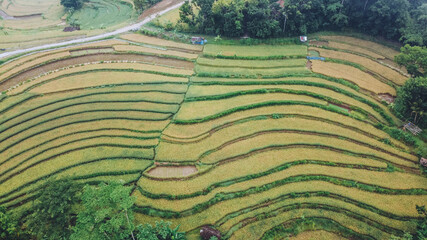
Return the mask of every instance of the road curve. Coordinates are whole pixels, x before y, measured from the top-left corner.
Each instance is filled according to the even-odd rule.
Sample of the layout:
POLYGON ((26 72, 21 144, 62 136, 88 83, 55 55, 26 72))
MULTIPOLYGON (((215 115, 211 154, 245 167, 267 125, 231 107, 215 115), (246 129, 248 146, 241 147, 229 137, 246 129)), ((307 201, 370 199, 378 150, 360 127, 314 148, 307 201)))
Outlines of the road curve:
POLYGON ((118 29, 114 31, 94 36, 77 39, 58 43, 46 44, 40 46, 17 50, 9 52, 1 53, 0 55, 0 59, 23 53, 36 51, 51 48, 59 47, 72 44, 81 43, 97 40, 112 36, 130 31, 139 29, 145 24, 153 20, 156 16, 165 14, 167 12, 177 8, 184 4, 184 1, 177 4, 169 7, 161 11, 155 13, 145 18, 141 21, 132 25, 118 29))

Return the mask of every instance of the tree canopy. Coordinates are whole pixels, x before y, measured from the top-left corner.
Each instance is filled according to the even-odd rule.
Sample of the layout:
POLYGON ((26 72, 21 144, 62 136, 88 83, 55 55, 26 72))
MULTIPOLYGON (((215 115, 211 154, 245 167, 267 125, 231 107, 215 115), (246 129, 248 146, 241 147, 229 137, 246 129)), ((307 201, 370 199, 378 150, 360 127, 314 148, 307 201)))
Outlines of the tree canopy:
POLYGON ((82 199, 82 204, 84 208, 78 215, 76 225, 73 229, 73 233, 70 239, 73 240, 87 239, 110 240, 116 240, 129 239, 128 237, 132 234, 135 228, 133 221, 133 213, 131 209, 135 200, 130 194, 132 189, 129 187, 124 187, 122 184, 115 182, 108 184, 102 183, 97 186, 85 186, 83 190, 82 199))
POLYGON ((395 111, 405 118, 410 119, 416 124, 418 124, 422 127, 427 127, 427 78, 425 77, 410 78, 398 91, 397 97, 395 103, 395 111))
POLYGON ((247 34, 251 37, 264 38, 279 36, 294 36, 324 30, 339 30, 350 28, 369 34, 378 35, 389 39, 398 40, 415 45, 427 45, 427 4, 417 0, 322 0, 287 0, 282 8, 276 0, 193 0, 191 8, 188 0, 181 8, 181 21, 189 24, 194 31, 209 34, 229 36, 233 37, 247 34), (199 10, 197 14, 189 10, 194 8, 199 10))
POLYGON ((401 48, 401 52, 399 55, 395 56, 395 60, 399 65, 404 66, 405 66, 409 74, 410 73, 413 77, 426 76, 427 76, 427 74, 425 70, 427 69, 427 49, 426 47, 422 47, 416 46, 412 47, 408 44, 401 48))
POLYGON ((73 208, 79 201, 79 193, 81 189, 81 184, 76 184, 73 180, 67 179, 64 179, 56 181, 50 181, 45 184, 41 191, 39 196, 35 201, 32 208, 32 214, 27 217, 29 229, 31 234, 36 236, 41 239, 68 239, 71 233, 72 224, 75 220, 76 214, 73 208))
POLYGON ((82 9, 83 3, 87 0, 61 0, 60 3, 62 5, 66 8, 72 8, 76 10, 80 9, 81 7, 82 9))

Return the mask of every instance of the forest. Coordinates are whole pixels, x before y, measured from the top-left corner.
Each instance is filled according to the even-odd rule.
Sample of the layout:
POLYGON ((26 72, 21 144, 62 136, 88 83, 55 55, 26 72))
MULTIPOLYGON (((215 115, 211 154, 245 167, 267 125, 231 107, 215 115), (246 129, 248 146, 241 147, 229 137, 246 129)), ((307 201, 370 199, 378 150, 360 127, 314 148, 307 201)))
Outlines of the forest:
POLYGON ((366 34, 378 36, 392 40, 398 40, 405 44, 418 45, 427 45, 427 4, 420 0, 289 0, 285 1, 267 0, 194 0, 183 5, 180 12, 181 22, 186 23, 196 32, 233 37, 247 36, 255 38, 264 38, 288 36, 293 36, 321 31, 355 30, 366 34))

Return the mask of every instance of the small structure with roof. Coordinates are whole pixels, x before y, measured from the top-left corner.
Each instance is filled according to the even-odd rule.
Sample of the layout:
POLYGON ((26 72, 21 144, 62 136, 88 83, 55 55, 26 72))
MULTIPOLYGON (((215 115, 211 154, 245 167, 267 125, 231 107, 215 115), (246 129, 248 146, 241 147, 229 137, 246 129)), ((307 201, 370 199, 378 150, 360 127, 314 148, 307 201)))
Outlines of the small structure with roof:
POLYGON ((410 122, 409 122, 404 125, 403 130, 407 130, 411 132, 413 135, 417 135, 421 133, 422 131, 423 130, 414 124, 410 122))
POLYGON ((427 167, 427 159, 422 157, 420 159, 420 165, 424 166, 422 167, 427 167))
POLYGON ((200 231, 200 235, 203 240, 208 240, 212 237, 216 237, 219 240, 221 240, 221 235, 220 231, 217 230, 211 227, 207 226, 203 226, 200 231))
POLYGON ((207 40, 205 38, 201 37, 192 37, 191 40, 192 44, 194 44, 203 45, 207 43, 207 40))
POLYGON ((308 40, 307 36, 300 36, 300 41, 305 43, 305 42, 309 41, 308 40))

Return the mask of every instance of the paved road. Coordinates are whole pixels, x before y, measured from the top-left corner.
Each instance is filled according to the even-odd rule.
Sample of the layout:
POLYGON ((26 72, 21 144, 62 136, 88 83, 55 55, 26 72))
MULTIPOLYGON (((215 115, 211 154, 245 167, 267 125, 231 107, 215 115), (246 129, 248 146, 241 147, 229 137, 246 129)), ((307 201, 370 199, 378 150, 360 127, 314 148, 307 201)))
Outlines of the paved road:
POLYGON ((51 48, 59 47, 72 44, 81 43, 97 40, 111 36, 112 36, 133 30, 137 30, 141 28, 145 24, 149 22, 154 19, 158 15, 162 15, 169 11, 177 8, 181 6, 185 2, 181 2, 177 4, 155 13, 145 18, 141 21, 135 24, 110 32, 94 36, 83 38, 62 42, 42 45, 40 46, 17 50, 9 52, 1 53, 0 55, 0 59, 11 56, 28 52, 36 51, 51 48))

